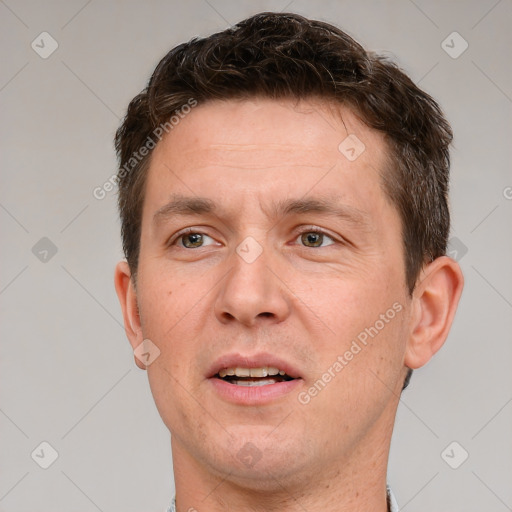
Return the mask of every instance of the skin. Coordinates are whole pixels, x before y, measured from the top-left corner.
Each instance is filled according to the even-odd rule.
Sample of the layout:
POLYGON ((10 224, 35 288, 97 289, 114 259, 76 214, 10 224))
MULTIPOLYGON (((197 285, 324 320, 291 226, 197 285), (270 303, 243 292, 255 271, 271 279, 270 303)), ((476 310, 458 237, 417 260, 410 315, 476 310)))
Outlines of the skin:
MULTIPOLYGON (((400 217, 380 185, 387 148, 381 134, 365 126, 349 109, 314 100, 298 102, 256 99, 210 102, 196 107, 154 149, 149 170, 143 210, 140 255, 136 287, 126 262, 119 262, 114 280, 123 311, 126 333, 134 350, 147 338, 157 346, 161 353, 147 368, 150 385, 159 412, 171 435, 178 512, 189 510, 292 511, 385 511, 388 450, 397 406, 407 368, 418 368, 427 363, 446 340, 464 282, 457 262, 443 256, 423 268, 411 297, 406 286, 400 217), (206 376, 213 361, 227 353, 250 355, 260 352, 274 354, 300 370, 301 380, 292 392, 258 406, 234 404, 220 397, 206 376), (353 341, 398 302, 402 309, 338 372, 333 372, 333 363, 350 348, 353 341), (312 211, 282 215, 272 208, 282 200, 327 199, 344 208, 345 216, 312 211), (218 204, 215 213, 155 215, 176 195, 207 198, 218 204), (362 155, 350 162, 337 148, 350 133, 366 145, 362 155), (235 250, 249 236, 258 242, 262 253, 249 264, 235 250), (297 399, 330 369, 334 376, 306 405, 297 399), (259 460, 250 467, 238 456, 249 441, 259 460), (201 247, 185 248, 198 239, 177 237, 187 227, 203 235, 201 247), (300 231, 313 232, 314 243, 300 231), (320 229, 326 234, 314 239, 320 229)), ((147 367, 135 356, 139 368, 147 367)))

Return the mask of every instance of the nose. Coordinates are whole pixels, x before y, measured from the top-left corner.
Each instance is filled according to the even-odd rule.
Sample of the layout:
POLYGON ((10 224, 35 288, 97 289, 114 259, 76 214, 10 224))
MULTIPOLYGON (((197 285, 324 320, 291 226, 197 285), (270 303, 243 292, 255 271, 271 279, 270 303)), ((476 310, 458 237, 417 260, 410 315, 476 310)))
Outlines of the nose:
POLYGON ((232 253, 229 263, 231 268, 221 282, 214 309, 216 317, 221 323, 225 324, 238 322, 246 326, 251 327, 259 324, 280 323, 290 315, 291 302, 288 290, 273 260, 270 249, 264 249, 256 259, 249 258, 241 251, 232 253))

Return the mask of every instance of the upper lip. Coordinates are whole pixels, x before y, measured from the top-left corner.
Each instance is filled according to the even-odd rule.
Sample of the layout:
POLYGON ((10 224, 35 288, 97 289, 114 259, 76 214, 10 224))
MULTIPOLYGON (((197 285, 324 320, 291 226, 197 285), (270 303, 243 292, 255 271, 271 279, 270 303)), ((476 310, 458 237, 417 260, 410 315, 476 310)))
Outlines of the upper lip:
POLYGON ((236 353, 231 353, 219 357, 209 368, 207 374, 207 378, 212 378, 222 369, 239 367, 244 368, 254 368, 273 367, 283 371, 290 377, 295 378, 302 378, 299 372, 294 366, 282 359, 274 355, 267 353, 259 353, 251 355, 236 353))

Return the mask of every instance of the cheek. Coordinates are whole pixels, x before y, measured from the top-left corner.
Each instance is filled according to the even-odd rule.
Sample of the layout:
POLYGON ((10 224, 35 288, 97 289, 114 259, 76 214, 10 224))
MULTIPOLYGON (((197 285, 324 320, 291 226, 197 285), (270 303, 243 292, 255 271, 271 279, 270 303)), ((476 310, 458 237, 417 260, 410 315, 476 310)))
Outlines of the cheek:
POLYGON ((318 421, 318 429, 325 429, 325 412, 337 420, 331 425, 333 429, 355 438, 364 436, 385 410, 389 403, 399 399, 407 323, 405 309, 400 309, 401 304, 394 302, 381 313, 379 308, 374 309, 380 313, 367 315, 368 320, 360 318, 354 320, 354 312, 348 312, 338 323, 338 334, 323 342, 322 350, 322 360, 307 386, 306 395, 301 394, 299 402, 309 408, 311 421, 318 421), (385 320, 380 319, 380 314, 384 315, 385 320), (358 426, 355 432, 354 425, 358 426))
POLYGON ((360 333, 377 325, 378 331, 389 330, 389 326, 399 314, 397 310, 404 306, 406 297, 397 273, 390 269, 379 271, 373 269, 363 274, 333 274, 326 278, 310 278, 308 282, 297 280, 292 289, 301 302, 296 305, 302 311, 301 315, 320 320, 325 331, 325 336, 314 341, 340 349, 348 341, 357 337, 360 333), (340 342, 333 345, 333 339, 340 342))
POLYGON ((199 288, 199 280, 195 279, 185 281, 175 277, 180 274, 163 269, 156 268, 149 271, 140 273, 141 278, 139 300, 141 322, 144 336, 149 338, 158 345, 169 345, 171 341, 180 330, 180 324, 185 321, 189 323, 196 313, 199 299, 203 293, 199 288))
POLYGON ((200 276, 181 278, 179 272, 173 272, 161 265, 156 265, 152 268, 141 268, 140 277, 139 307, 143 337, 150 340, 160 349, 160 355, 156 361, 166 368, 160 372, 148 371, 149 375, 155 374, 154 379, 158 376, 164 380, 175 376, 184 379, 185 374, 192 371, 191 363, 198 350, 196 344, 204 324, 204 309, 208 299, 208 294, 212 287, 211 283, 200 276))
POLYGON ((147 369, 149 383, 157 408, 167 426, 189 422, 187 416, 193 415, 189 409, 195 403, 190 398, 190 393, 196 394, 197 375, 192 374, 197 367, 196 362, 198 349, 196 342, 199 326, 204 324, 198 317, 197 290, 194 294, 188 284, 171 279, 156 279, 152 281, 146 280, 144 291, 141 297, 141 320, 144 339, 150 339, 160 350, 159 356, 147 369))
MULTIPOLYGON (((323 397, 316 404, 345 410, 351 410, 351 414, 360 415, 366 404, 384 402, 390 398, 391 391, 396 389, 402 371, 408 324, 407 313, 408 298, 396 272, 389 269, 364 280, 356 279, 352 280, 344 279, 332 280, 317 288, 314 303, 309 301, 308 306, 325 322, 322 332, 314 336, 314 344, 319 363, 314 370, 314 377, 306 384, 317 388, 311 391, 314 396, 320 388, 323 397)), ((308 297, 313 300, 311 293, 308 297)))

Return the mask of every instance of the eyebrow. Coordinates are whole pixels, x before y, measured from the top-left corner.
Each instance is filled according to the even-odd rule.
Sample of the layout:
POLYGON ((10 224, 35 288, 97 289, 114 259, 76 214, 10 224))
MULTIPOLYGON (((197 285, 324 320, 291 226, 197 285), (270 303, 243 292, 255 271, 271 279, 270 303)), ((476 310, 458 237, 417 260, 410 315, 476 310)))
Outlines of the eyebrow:
POLYGON ((217 209, 216 204, 210 199, 199 197, 188 197, 175 194, 168 203, 157 210, 153 216, 153 220, 157 225, 173 216, 197 215, 201 214, 214 213, 217 209))
POLYGON ((310 198, 292 199, 280 201, 272 206, 271 215, 275 218, 292 214, 319 213, 324 213, 332 216, 341 218, 355 224, 369 224, 368 214, 355 207, 340 203, 334 198, 310 198))
MULTIPOLYGON (((344 204, 340 204, 334 198, 306 198, 282 200, 272 204, 268 211, 263 210, 269 218, 276 219, 293 214, 322 213, 341 218, 353 224, 364 226, 369 226, 368 214, 357 208, 344 204)), ((210 199, 202 197, 190 197, 174 194, 169 202, 157 210, 153 217, 153 223, 159 224, 168 220, 174 216, 191 216, 205 214, 213 214, 221 217, 219 206, 210 199)))

